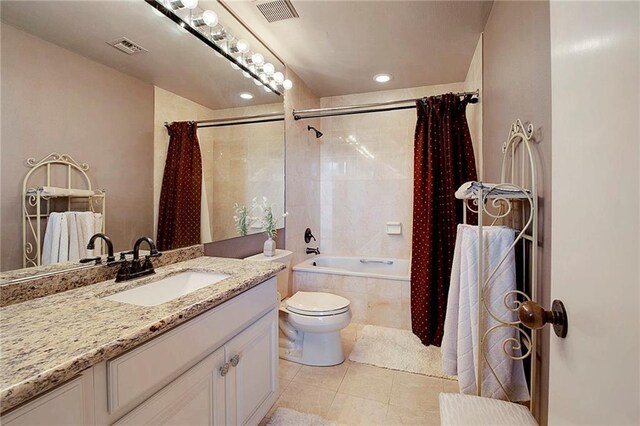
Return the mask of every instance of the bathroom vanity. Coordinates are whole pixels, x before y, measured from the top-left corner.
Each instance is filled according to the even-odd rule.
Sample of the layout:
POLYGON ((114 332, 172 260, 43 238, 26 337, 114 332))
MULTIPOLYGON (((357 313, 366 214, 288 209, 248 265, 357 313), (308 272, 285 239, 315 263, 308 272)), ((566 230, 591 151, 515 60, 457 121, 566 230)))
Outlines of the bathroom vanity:
POLYGON ((277 264, 249 262, 227 259, 201 257, 160 268, 155 276, 117 284, 111 280, 5 307, 2 311, 2 353, 1 357, 2 413, 1 422, 6 425, 65 424, 131 425, 136 424, 258 424, 278 397, 278 318, 275 274, 284 266, 277 264), (157 306, 143 306, 111 300, 111 296, 180 274, 185 271, 230 275, 225 279, 157 306))

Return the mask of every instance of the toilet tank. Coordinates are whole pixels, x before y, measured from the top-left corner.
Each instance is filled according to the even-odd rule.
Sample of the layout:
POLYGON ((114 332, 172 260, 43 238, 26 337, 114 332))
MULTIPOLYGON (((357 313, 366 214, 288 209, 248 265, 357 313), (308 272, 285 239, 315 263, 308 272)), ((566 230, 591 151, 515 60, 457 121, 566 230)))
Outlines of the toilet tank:
POLYGON ((276 275, 278 293, 280 296, 280 300, 284 299, 289 294, 289 281, 291 266, 291 262, 293 253, 287 250, 277 249, 274 256, 268 257, 261 253, 245 258, 245 260, 258 261, 265 261, 276 262, 284 264, 287 267, 276 275))

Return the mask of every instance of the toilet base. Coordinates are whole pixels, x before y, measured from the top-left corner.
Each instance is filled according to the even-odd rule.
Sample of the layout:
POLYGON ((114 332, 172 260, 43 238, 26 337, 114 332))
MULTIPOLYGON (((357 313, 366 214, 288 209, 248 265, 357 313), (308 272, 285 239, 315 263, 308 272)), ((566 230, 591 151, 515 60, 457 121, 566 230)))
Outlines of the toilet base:
POLYGON ((301 333, 294 346, 280 344, 279 353, 280 358, 305 365, 314 366, 332 366, 342 364, 345 359, 341 341, 340 330, 333 332, 316 333, 304 332, 298 332, 301 333), (302 341, 302 345, 298 344, 302 341))

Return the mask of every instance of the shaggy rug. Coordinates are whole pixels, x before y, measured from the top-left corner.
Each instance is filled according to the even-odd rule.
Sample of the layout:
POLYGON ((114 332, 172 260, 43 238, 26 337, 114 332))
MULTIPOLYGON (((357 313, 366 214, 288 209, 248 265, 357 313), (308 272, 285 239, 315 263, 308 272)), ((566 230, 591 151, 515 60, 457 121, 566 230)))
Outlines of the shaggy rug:
POLYGON ((279 407, 274 412, 270 420, 267 424, 274 426, 299 426, 303 425, 308 426, 335 426, 335 423, 329 421, 318 415, 302 413, 291 409, 279 407))
POLYGON ((353 361, 391 369, 448 379, 456 379, 444 373, 442 369, 442 358, 440 348, 433 346, 424 346, 418 337, 414 335, 411 331, 370 325, 365 325, 359 335, 349 358, 353 361))

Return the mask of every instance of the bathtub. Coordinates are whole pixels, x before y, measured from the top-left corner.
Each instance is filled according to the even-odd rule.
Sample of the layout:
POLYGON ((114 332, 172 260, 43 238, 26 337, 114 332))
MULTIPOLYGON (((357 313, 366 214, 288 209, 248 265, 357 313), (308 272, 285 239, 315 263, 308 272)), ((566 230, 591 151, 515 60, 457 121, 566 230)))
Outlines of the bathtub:
POLYGON ((353 322, 364 324, 371 324, 389 327, 407 329, 411 329, 410 308, 410 269, 409 260, 403 259, 372 257, 343 257, 327 255, 319 255, 301 262, 293 267, 293 291, 317 291, 338 294, 350 300, 353 322))

